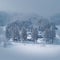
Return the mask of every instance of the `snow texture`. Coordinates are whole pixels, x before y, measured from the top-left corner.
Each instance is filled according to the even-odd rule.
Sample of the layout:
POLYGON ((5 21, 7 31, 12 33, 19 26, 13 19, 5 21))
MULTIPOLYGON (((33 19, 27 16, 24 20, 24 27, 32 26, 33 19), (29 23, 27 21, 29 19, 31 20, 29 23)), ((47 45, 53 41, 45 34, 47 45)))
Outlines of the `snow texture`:
MULTIPOLYGON (((1 46, 0 49, 0 60, 60 60, 60 44, 59 46, 60 42, 59 44, 57 43, 59 42, 55 41, 56 44, 44 44, 46 43, 40 44, 34 44, 30 43, 32 44, 26 43, 20 43, 22 42, 18 43, 17 41, 17 43, 12 41, 12 38, 10 41, 11 45, 8 45, 11 47, 5 47, 5 48, 1 46)), ((4 37, 4 33, 0 35, 0 41, 4 42, 6 39, 4 37), (2 39, 4 40, 1 40, 2 39)), ((56 36, 58 41, 60 41, 60 34, 59 36, 58 31, 56 36)), ((41 39, 37 39, 39 40, 36 42, 40 43, 41 41, 41 39)), ((2 45, 3 45, 3 44, 2 43, 2 45)))

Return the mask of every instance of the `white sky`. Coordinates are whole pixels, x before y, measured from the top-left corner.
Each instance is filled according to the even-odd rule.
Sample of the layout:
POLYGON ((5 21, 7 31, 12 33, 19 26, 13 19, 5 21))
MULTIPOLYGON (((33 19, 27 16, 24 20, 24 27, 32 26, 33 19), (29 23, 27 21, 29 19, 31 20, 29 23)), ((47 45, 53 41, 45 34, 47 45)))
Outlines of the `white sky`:
POLYGON ((25 13, 36 13, 40 14, 40 15, 45 17, 50 16, 53 14, 58 13, 60 13, 60 0, 0 0, 0 11, 14 12, 18 12, 22 13, 20 12, 25 13))

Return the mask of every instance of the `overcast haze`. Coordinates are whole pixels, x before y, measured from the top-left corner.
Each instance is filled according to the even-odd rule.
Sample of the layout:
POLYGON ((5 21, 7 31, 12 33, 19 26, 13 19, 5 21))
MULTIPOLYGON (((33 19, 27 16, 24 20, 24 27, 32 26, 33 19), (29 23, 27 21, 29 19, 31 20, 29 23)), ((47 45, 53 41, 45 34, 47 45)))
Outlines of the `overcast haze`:
POLYGON ((56 13, 60 13, 60 0, 0 0, 0 11, 14 12, 27 13, 35 13, 40 14, 40 15, 45 17, 50 16, 56 13))

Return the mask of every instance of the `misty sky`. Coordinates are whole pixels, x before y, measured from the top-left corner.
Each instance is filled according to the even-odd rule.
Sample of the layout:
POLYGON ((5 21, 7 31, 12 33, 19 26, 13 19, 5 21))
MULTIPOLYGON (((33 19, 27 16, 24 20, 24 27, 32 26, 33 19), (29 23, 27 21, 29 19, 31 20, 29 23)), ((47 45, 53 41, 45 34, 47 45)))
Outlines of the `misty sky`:
POLYGON ((43 16, 51 16, 51 15, 56 13, 60 13, 60 0, 0 0, 0 11, 14 12, 27 13, 35 13, 39 14, 43 16))

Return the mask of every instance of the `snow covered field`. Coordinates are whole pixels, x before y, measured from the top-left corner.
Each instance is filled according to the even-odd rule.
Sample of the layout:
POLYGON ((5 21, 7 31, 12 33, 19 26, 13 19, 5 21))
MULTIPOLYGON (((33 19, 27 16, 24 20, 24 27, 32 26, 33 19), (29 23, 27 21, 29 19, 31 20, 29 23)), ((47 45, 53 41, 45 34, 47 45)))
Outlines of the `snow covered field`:
POLYGON ((60 60, 60 46, 58 45, 44 45, 30 44, 25 44, 19 43, 15 43, 14 46, 10 47, 11 48, 6 48, 0 47, 0 60, 60 60))
MULTIPOLYGON (((33 44, 19 43, 15 43, 11 42, 14 44, 9 47, 3 48, 5 47, 0 47, 0 60, 60 60, 60 45, 58 44, 52 44, 54 45, 50 44, 52 45, 48 44, 33 44)), ((60 35, 57 33, 57 37, 60 37, 60 35)), ((59 42, 60 40, 59 41, 60 38, 58 38, 59 42)), ((59 31, 60 31, 59 29, 57 32, 59 31)), ((1 40, 1 39, 0 38, 0 40, 1 40)), ((3 38, 3 40, 4 40, 4 39, 3 38)))

